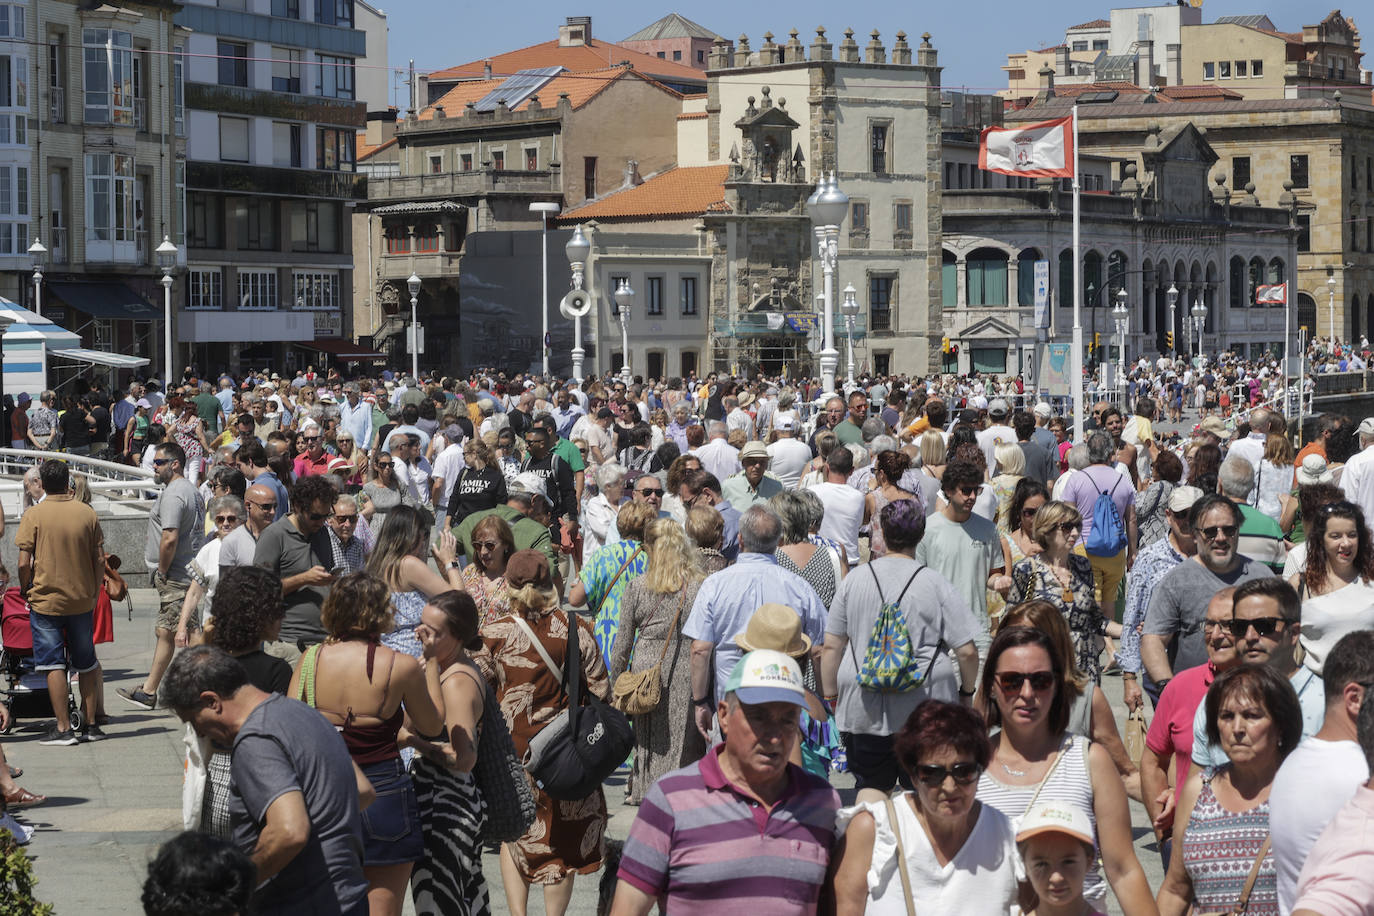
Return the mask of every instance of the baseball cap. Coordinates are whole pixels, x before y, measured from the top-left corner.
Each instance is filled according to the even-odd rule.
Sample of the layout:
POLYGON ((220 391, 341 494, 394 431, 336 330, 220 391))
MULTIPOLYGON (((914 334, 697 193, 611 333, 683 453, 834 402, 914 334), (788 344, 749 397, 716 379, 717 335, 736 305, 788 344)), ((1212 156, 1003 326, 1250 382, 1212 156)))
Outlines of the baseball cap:
POLYGON ((1189 485, 1183 485, 1175 488, 1169 497, 1168 509, 1176 513, 1185 512, 1191 509, 1194 504, 1205 495, 1200 488, 1189 485))
POLYGON ((1368 436, 1374 436, 1374 418, 1365 418, 1359 425, 1357 431, 1359 435, 1368 436))
MULTIPOLYGON (((1219 438, 1224 441, 1230 438, 1231 434, 1223 420, 1215 416, 1209 416, 1202 421, 1200 428, 1204 431, 1215 435, 1219 438)), ((1371 423, 1370 435, 1374 435, 1374 420, 1365 421, 1371 423)))
POLYGON ((761 649, 747 653, 738 661, 725 686, 725 693, 734 693, 741 702, 747 705, 758 705, 773 702, 784 702, 806 709, 808 705, 800 669, 795 660, 780 651, 761 649))
POLYGON ((740 450, 739 457, 741 461, 746 459, 761 458, 768 459, 770 457, 766 447, 761 441, 754 440, 745 444, 743 448, 740 450))
POLYGON ((1047 419, 1052 417, 1053 413, 1052 409, 1048 403, 1042 401, 1036 404, 1033 409, 1034 414, 1039 417, 1047 419))
POLYGON ((1094 843, 1094 832, 1087 814, 1078 806, 1070 803, 1057 801, 1046 801, 1033 804, 1023 816, 1015 841, 1021 843, 1043 833, 1062 833, 1088 844, 1094 843))
POLYGON ((793 430, 795 426, 795 419, 793 415, 789 413, 781 413, 775 416, 773 424, 775 429, 780 430, 793 430))
POLYGON ((514 492, 520 492, 540 497, 548 501, 544 480, 535 473, 526 471, 516 476, 511 485, 510 490, 514 492))
MULTIPOLYGON (((136 402, 136 407, 152 409, 152 403, 145 398, 139 398, 136 402)), ((20 394, 20 401, 29 400, 29 399, 27 394, 20 394)))
POLYGON ((994 398, 987 407, 989 415, 994 416, 1005 416, 1009 411, 1009 406, 1006 400, 999 398, 994 398))

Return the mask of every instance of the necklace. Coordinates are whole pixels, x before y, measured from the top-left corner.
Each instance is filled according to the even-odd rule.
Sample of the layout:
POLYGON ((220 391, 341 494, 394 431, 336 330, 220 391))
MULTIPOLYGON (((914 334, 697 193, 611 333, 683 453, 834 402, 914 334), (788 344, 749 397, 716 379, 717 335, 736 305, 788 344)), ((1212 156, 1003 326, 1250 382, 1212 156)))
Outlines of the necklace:
POLYGON ((998 761, 1006 773, 1011 776, 1017 778, 1022 778, 1027 775, 1027 771, 1023 770, 1016 770, 1010 767, 1004 762, 998 761))

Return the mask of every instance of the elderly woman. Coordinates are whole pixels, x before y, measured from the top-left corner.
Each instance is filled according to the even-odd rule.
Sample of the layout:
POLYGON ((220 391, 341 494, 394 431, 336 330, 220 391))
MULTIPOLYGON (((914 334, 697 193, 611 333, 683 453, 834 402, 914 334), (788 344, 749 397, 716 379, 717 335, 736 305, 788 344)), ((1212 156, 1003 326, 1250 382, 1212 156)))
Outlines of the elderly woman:
POLYGON ((887 800, 867 802, 841 811, 837 822, 842 833, 834 858, 831 886, 837 916, 915 912, 1002 915, 1017 910, 1018 858, 1013 825, 1006 815, 977 799, 978 779, 990 762, 991 751, 983 719, 966 707, 932 699, 915 708, 894 738, 893 749, 897 762, 914 787, 887 800))
POLYGON ((484 625, 510 612, 505 574, 507 563, 516 551, 512 529, 504 519, 496 514, 480 519, 470 533, 474 555, 462 571, 463 586, 472 596, 479 610, 480 622, 484 625))
POLYGON ((815 590, 820 601, 828 610, 838 587, 847 570, 838 551, 832 547, 810 541, 812 512, 806 496, 815 496, 807 491, 788 490, 777 494, 769 500, 769 504, 778 515, 782 524, 782 539, 775 556, 779 566, 802 577, 815 590))
POLYGON ((1093 569, 1087 558, 1072 552, 1081 531, 1082 519, 1077 508, 1068 502, 1050 501, 1036 513, 1033 525, 1033 535, 1042 552, 1018 561, 1012 568, 1012 586, 1008 598, 1009 605, 1029 600, 1046 600, 1060 610, 1068 625, 1074 641, 1076 666, 1096 684, 1101 682, 1100 637, 1120 637, 1121 625, 1103 616, 1095 596, 1093 569))
POLYGON ((643 545, 645 529, 657 516, 655 508, 648 503, 636 501, 624 504, 617 513, 616 526, 622 539, 600 548, 588 558, 580 573, 580 578, 569 591, 568 602, 573 606, 586 605, 595 618, 594 631, 603 654, 610 657, 619 625, 621 600, 630 583, 645 571, 648 561, 643 545))
POLYGON ((597 494, 589 499, 584 506, 582 518, 583 556, 585 563, 604 545, 615 523, 617 513, 624 495, 626 472, 625 467, 613 460, 600 465, 596 471, 597 494))
POLYGON ((366 457, 358 447, 353 432, 341 427, 335 432, 335 444, 338 456, 329 464, 330 472, 337 474, 345 487, 354 488, 347 491, 354 492, 363 484, 367 462, 366 457))
POLYGON ((1261 865, 1244 910, 1250 916, 1270 916, 1279 913, 1275 864, 1269 846, 1269 793, 1280 764, 1302 739, 1302 712, 1290 681, 1267 665, 1242 665, 1220 674, 1208 689, 1204 702, 1207 737, 1225 752, 1231 763, 1222 767, 1192 768, 1178 799, 1177 812, 1189 814, 1174 818, 1174 851, 1157 899, 1160 916, 1182 916, 1191 908, 1196 913, 1223 912, 1236 907, 1250 871, 1258 859, 1261 865))
POLYGON ((720 571, 729 565, 729 561, 721 552, 724 527, 724 519, 714 507, 702 506, 695 506, 688 510, 684 526, 687 536, 696 547, 699 557, 699 562, 705 575, 720 571))
MULTIPOLYGON (((566 663, 569 638, 577 638, 585 689, 605 700, 609 695, 609 682, 598 643, 587 620, 561 610, 546 556, 531 549, 519 551, 508 561, 506 574, 512 613, 481 628, 484 648, 474 659, 492 684, 511 731, 517 758, 524 756, 531 739, 565 707, 566 699, 558 676, 546 666, 534 640, 557 666, 566 663)), ((521 839, 501 845, 501 875, 511 913, 526 913, 530 884, 542 884, 546 914, 561 916, 568 908, 576 874, 592 874, 600 869, 607 812, 603 790, 599 787, 584 800, 556 801, 532 782, 537 812, 535 822, 521 839)))
POLYGON ((704 576, 694 547, 679 524, 667 518, 650 522, 644 541, 649 560, 644 574, 631 582, 621 603, 617 637, 609 661, 611 683, 626 671, 639 672, 659 665, 662 691, 657 709, 634 718, 636 748, 627 794, 628 804, 638 805, 649 788, 664 774, 701 759, 707 747, 692 718, 690 671, 691 640, 681 634, 704 576))
POLYGON ((202 641, 201 633, 208 622, 211 605, 220 575, 219 553, 223 539, 246 521, 246 510, 242 500, 234 496, 218 496, 210 502, 207 513, 214 522, 215 538, 205 543, 186 567, 191 579, 184 599, 175 636, 175 645, 182 648, 202 641))
POLYGON ((1139 545, 1142 550, 1147 546, 1166 536, 1169 531, 1169 524, 1165 513, 1170 497, 1182 480, 1183 468, 1181 459, 1171 451, 1160 450, 1152 461, 1151 478, 1137 498, 1137 512, 1139 535, 1139 545))
POLYGON ((367 501, 363 508, 374 533, 379 533, 387 514, 402 503, 403 492, 394 470, 394 459, 389 451, 380 450, 374 454, 369 479, 363 485, 362 491, 367 501))

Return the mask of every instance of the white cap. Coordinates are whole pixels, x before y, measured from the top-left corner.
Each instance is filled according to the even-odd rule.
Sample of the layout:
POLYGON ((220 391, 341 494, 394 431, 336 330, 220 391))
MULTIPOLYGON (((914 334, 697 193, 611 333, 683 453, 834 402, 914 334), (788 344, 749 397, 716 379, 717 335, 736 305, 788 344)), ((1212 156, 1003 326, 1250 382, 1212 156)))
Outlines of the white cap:
POLYGON ((1088 844, 1094 843, 1094 831, 1087 814, 1078 806, 1071 803, 1056 801, 1034 803, 1024 814, 1015 840, 1020 843, 1040 834, 1054 832, 1065 834, 1088 844))
POLYGON ((543 478, 534 472, 526 471, 516 476, 511 485, 510 490, 516 492, 522 492, 541 497, 548 503, 548 497, 543 478))

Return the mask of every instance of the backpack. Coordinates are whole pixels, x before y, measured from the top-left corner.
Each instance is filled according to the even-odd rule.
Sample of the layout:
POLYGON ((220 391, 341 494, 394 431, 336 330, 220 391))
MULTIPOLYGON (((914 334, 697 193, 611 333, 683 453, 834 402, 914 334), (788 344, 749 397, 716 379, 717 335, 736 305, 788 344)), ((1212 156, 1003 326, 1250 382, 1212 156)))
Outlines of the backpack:
POLYGON ((1103 557, 1116 556, 1126 545, 1126 534, 1122 518, 1113 501, 1112 495, 1121 482, 1119 478, 1110 491, 1101 490, 1095 500, 1092 515, 1092 530, 1085 539, 1084 546, 1087 553, 1094 556, 1103 557))
POLYGON ((862 665, 855 658, 856 680, 861 689, 900 694, 921 687, 931 672, 919 672, 905 617, 900 607, 902 600, 919 573, 924 567, 919 565, 894 603, 884 600, 876 573, 869 567, 875 586, 878 590, 881 608, 870 633, 862 665))

